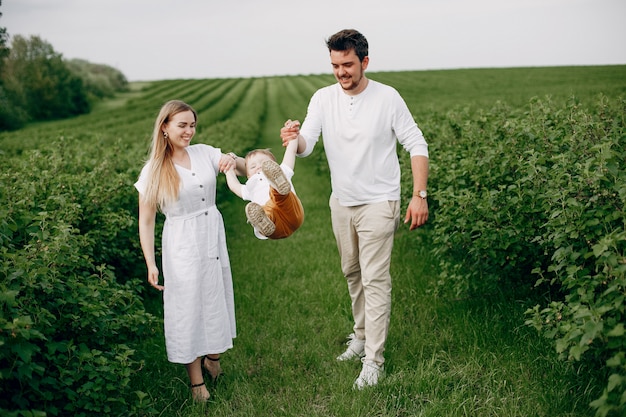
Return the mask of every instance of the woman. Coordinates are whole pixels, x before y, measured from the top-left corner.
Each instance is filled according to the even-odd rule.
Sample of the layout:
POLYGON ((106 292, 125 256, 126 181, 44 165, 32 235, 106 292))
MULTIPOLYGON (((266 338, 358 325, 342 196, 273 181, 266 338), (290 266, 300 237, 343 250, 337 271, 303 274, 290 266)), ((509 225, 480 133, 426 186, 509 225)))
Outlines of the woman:
POLYGON ((144 166, 135 187, 139 192, 139 232, 141 245, 148 272, 148 283, 158 290, 163 291, 164 307, 164 325, 167 356, 170 362, 185 364, 190 381, 192 396, 195 401, 206 402, 210 395, 204 383, 203 370, 214 380, 221 374, 219 355, 232 347, 232 340, 236 335, 232 278, 222 217, 215 204, 217 175, 236 165, 234 159, 215 148, 204 144, 189 145, 196 131, 197 115, 193 108, 181 101, 173 100, 164 104, 155 122, 149 159, 144 166), (154 229, 157 209, 166 215, 162 237, 162 249, 163 285, 159 285, 159 271, 155 260, 154 229))

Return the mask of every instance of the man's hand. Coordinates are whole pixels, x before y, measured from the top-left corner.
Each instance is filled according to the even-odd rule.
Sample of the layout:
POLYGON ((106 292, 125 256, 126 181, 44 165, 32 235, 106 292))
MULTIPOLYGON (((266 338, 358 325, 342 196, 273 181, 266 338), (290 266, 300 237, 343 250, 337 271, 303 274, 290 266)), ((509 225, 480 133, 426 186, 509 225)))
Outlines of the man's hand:
POLYGON ((408 206, 404 222, 406 224, 410 223, 410 230, 413 230, 425 224, 428 219, 429 212, 427 200, 416 196, 411 199, 409 206, 408 206))
POLYGON ((282 141, 283 146, 287 146, 289 142, 299 137, 300 122, 298 121, 287 120, 285 123, 283 128, 281 128, 280 134, 282 141))

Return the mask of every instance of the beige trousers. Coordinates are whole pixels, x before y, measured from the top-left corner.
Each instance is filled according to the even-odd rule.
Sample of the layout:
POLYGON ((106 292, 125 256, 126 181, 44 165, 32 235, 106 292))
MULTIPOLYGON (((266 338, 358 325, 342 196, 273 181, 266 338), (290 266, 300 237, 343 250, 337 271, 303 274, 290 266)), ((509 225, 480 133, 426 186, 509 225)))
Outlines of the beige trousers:
POLYGON ((340 255, 342 272, 346 278, 351 299, 354 322, 354 332, 357 338, 365 340, 365 359, 373 361, 380 365, 384 363, 383 353, 388 332, 391 308, 391 285, 390 266, 394 235, 400 221, 399 201, 393 201, 349 207, 341 206, 336 198, 331 197, 330 202, 332 225, 340 255))

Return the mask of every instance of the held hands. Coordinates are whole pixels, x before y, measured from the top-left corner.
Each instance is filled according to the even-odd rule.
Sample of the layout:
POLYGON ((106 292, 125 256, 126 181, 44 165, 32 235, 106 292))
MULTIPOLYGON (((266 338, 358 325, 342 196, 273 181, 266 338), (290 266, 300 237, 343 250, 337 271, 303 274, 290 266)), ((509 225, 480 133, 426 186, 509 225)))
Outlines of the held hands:
POLYGON ((235 160, 232 156, 224 154, 223 153, 218 164, 219 170, 220 172, 225 173, 230 170, 236 168, 236 164, 235 160))
POLYGON ((409 230, 413 230, 425 224, 428 219, 428 204, 426 199, 423 199, 415 195, 411 200, 408 206, 404 222, 407 225, 410 221, 410 226, 409 230))
POLYGON ((300 121, 293 121, 289 119, 285 122, 284 127, 281 128, 280 133, 281 138, 283 146, 286 147, 291 140, 297 139, 299 135, 300 125, 300 121))

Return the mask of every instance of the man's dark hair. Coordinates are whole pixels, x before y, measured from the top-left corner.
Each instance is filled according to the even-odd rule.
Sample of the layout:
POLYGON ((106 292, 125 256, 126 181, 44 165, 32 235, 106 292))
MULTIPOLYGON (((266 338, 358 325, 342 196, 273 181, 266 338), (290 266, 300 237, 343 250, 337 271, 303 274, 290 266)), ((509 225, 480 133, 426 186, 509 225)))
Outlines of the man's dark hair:
POLYGON ((368 56, 368 43, 365 37, 359 32, 353 29, 344 29, 331 36, 326 42, 329 52, 334 51, 345 51, 354 50, 360 61, 362 62, 365 57, 368 56))

